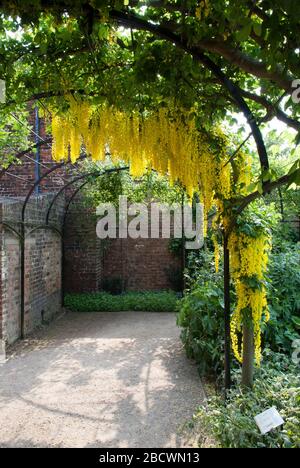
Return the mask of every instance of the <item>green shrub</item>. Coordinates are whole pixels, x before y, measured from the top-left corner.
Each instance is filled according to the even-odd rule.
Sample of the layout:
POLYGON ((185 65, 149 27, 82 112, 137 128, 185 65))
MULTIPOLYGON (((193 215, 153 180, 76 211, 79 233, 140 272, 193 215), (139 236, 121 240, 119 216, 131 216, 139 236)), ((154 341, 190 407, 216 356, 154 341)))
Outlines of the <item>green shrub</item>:
MULTIPOLYGON (((222 267, 218 275, 215 271, 213 255, 210 251, 200 251, 189 256, 186 277, 189 287, 184 297, 178 304, 178 324, 182 329, 181 338, 187 352, 188 356, 196 360, 201 374, 213 374, 220 377, 223 369, 224 343, 224 323, 223 286, 222 267)), ((268 290, 268 299, 271 315, 271 319, 264 329, 264 347, 268 347, 275 352, 282 352, 290 356, 293 351, 292 344, 299 337, 300 321, 300 256, 299 245, 289 245, 284 252, 271 254, 270 259, 268 290)), ((232 289, 232 311, 235 305, 235 294, 232 289)))
POLYGON ((222 272, 223 271, 222 258, 220 263, 219 270, 219 274, 216 273, 214 255, 214 251, 207 248, 196 252, 192 252, 188 255, 186 265, 185 278, 187 286, 187 292, 197 285, 211 282, 213 283, 217 283, 222 286, 223 279, 222 272))
MULTIPOLYGON (((250 391, 242 391, 240 387, 232 390, 226 403, 222 397, 212 397, 205 406, 200 408, 194 419, 200 433, 211 439, 215 439, 215 444, 223 448, 300 448, 300 386, 299 369, 291 367, 286 363, 283 355, 278 355, 279 365, 273 363, 265 364, 256 376, 254 388, 250 391), (254 420, 254 416, 275 405, 285 421, 283 429, 279 428, 264 436, 260 432, 254 420)), ((206 441, 202 435, 199 442, 200 446, 206 441)))
POLYGON ((177 324, 182 327, 181 338, 186 350, 188 357, 195 359, 201 374, 209 374, 213 372, 216 376, 223 369, 224 341, 224 316, 222 292, 217 285, 210 284, 196 286, 189 294, 184 297, 180 303, 177 324))
POLYGON ((291 355, 292 347, 292 342, 299 338, 300 320, 300 244, 286 246, 285 251, 278 253, 273 253, 270 257, 268 301, 271 315, 271 318, 265 329, 265 345, 269 346, 274 352, 282 352, 291 355))
POLYGON ((215 267, 212 253, 208 251, 190 255, 189 262, 190 267, 187 274, 187 280, 191 288, 184 297, 178 304, 178 310, 177 325, 183 329, 181 333, 181 338, 189 357, 195 359, 198 365, 199 371, 201 375, 213 374, 220 377, 222 376, 224 355, 224 308, 222 271, 218 275, 215 271, 215 267))
POLYGON ((104 292, 96 293, 74 294, 67 294, 65 298, 65 306, 73 311, 84 312, 108 312, 131 311, 170 312, 175 311, 177 304, 178 296, 173 292, 164 291, 160 292, 142 292, 138 293, 132 292, 116 296, 104 292))

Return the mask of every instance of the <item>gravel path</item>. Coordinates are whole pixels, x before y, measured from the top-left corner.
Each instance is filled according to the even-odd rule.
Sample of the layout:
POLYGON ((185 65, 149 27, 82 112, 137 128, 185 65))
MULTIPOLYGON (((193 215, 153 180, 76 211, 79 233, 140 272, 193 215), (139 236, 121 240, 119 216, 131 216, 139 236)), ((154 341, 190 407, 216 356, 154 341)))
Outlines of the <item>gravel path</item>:
POLYGON ((196 369, 186 358, 180 342, 174 314, 164 313, 136 313, 95 313, 81 314, 69 313, 30 339, 16 346, 8 361, 0 366, 0 447, 142 447, 146 448, 161 447, 188 447, 193 444, 187 441, 182 429, 184 424, 192 415, 195 408, 204 399, 203 390, 196 369))

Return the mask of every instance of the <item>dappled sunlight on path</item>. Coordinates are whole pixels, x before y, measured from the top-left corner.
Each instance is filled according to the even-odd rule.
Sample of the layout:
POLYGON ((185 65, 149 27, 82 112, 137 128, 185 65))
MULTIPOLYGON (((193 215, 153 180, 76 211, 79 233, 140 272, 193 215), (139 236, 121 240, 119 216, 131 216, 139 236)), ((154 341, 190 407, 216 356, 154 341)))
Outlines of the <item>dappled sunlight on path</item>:
POLYGON ((78 314, 70 313, 22 345, 18 345, 15 352, 8 362, 0 367, 0 447, 12 446, 31 447, 179 447, 187 445, 180 430, 184 424, 192 415, 195 408, 203 399, 203 391, 195 366, 186 358, 179 339, 179 331, 176 327, 174 314, 166 313, 102 313, 78 314))

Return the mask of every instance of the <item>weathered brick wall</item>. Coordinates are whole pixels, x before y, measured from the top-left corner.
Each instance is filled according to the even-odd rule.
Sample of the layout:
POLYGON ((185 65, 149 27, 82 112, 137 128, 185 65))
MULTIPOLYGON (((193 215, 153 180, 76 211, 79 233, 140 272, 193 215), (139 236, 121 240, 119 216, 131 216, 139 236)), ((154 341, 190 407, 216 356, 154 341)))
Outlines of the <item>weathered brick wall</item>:
POLYGON ((65 256, 64 269, 64 287, 66 292, 93 292, 101 289, 102 267, 102 247, 101 242, 96 235, 96 220, 94 212, 84 207, 79 200, 72 205, 67 218, 64 233, 65 256))
MULTIPOLYGON (((34 149, 31 153, 24 155, 21 159, 22 164, 12 165, 7 171, 12 175, 7 175, 0 170, 0 197, 24 197, 27 195, 28 191, 35 181, 35 165, 34 161, 36 157, 36 150, 34 149)), ((39 189, 41 194, 55 191, 63 186, 67 177, 69 172, 73 170, 63 166, 52 173, 40 183, 39 189)), ((44 174, 49 169, 50 169, 58 163, 52 160, 52 154, 51 143, 48 143, 39 147, 40 155, 40 160, 41 166, 39 166, 40 174, 44 174)), ((40 138, 44 140, 48 140, 49 136, 46 131, 47 130, 46 125, 43 119, 40 119, 40 128, 39 130, 40 138)), ((34 124, 35 116, 33 111, 30 116, 30 123, 32 128, 34 128, 34 124)), ((31 142, 28 144, 34 146, 36 137, 32 134, 31 142)))
POLYGON ((25 327, 28 332, 43 321, 51 320, 61 309, 61 239, 55 232, 42 230, 34 233, 26 243, 25 268, 26 272, 25 285, 25 327))
POLYGON ((21 302, 20 289, 21 278, 20 271, 20 247, 18 239, 16 239, 14 235, 5 231, 2 235, 2 276, 1 274, 2 286, 1 296, 2 302, 1 312, 2 318, 2 338, 9 343, 14 342, 20 335, 20 306, 21 302))
POLYGON ((117 280, 122 281, 124 289, 130 291, 175 289, 182 274, 182 262, 181 257, 170 252, 169 245, 169 239, 114 239, 101 241, 97 238, 96 231, 97 220, 95 214, 83 207, 79 199, 68 214, 65 230, 65 292, 89 292, 102 290, 104 284, 117 280))
MULTIPOLYGON (((61 259, 62 247, 61 239, 58 233, 49 229, 38 229, 33 232, 44 220, 44 210, 49 206, 50 196, 44 196, 33 199, 27 207, 26 216, 25 269, 25 333, 29 333, 44 320, 51 320, 61 309, 61 259)), ((20 337, 21 328, 21 250, 19 238, 8 228, 2 224, 1 231, 0 288, 0 333, 5 342, 11 343, 20 337)), ((2 200, 0 202, 0 221, 10 226, 20 233, 20 221, 22 201, 2 200)), ((60 228, 63 210, 63 204, 61 200, 54 211, 51 220, 51 225, 60 228)))
MULTIPOLYGON (((175 254, 170 251, 170 239, 162 238, 162 226, 160 223, 159 234, 160 238, 156 239, 150 239, 151 227, 151 205, 148 206, 148 232, 149 238, 145 239, 143 238, 133 239, 129 237, 126 239, 120 239, 117 228, 117 239, 108 241, 104 251, 103 268, 103 281, 121 278, 124 289, 130 291, 152 291, 172 289, 181 290, 182 286, 182 251, 175 254)), ((174 219, 171 215, 170 237, 174 236, 174 219)), ((128 224, 132 218, 128 217, 128 224)))
POLYGON ((110 241, 104 254, 103 273, 103 279, 107 279, 122 278, 125 289, 131 291, 140 291, 147 290, 151 291, 174 289, 176 279, 180 276, 181 268, 181 260, 178 256, 171 253, 169 249, 169 239, 118 239, 110 241))
MULTIPOLYGON (((180 259, 169 253, 169 240, 150 240, 124 241, 117 240, 102 244, 96 236, 96 222, 91 213, 80 207, 80 202, 74 202, 68 217, 65 232, 65 239, 64 285, 66 292, 95 291, 100 290, 105 280, 119 278, 123 279, 124 287, 130 290, 149 290, 166 289, 174 287, 174 282, 169 279, 178 274, 181 264, 180 259)), ((44 295, 51 297, 52 292, 46 289, 51 282, 44 282, 43 278, 53 269, 55 278, 59 277, 55 267, 58 261, 55 255, 48 257, 44 252, 60 252, 60 248, 54 239, 56 234, 40 231, 28 242, 27 249, 29 257, 26 262, 33 262, 27 280, 27 289, 31 288, 26 305, 27 309, 32 306, 36 313, 27 312, 31 317, 26 325, 29 326, 34 315, 39 322, 43 304, 44 295), (42 258, 45 265, 43 270, 39 262, 42 258), (52 235, 51 243, 47 245, 48 240, 52 235)), ((22 164, 10 166, 9 171, 14 177, 0 173, 0 197, 12 197, 17 200, 26 196, 35 179, 35 150, 22 158, 22 164)), ((10 292, 6 300, 6 307, 17 310, 16 299, 19 287, 18 264, 19 255, 15 237, 5 229, 4 243, 5 251, 10 251, 10 257, 5 265, 6 260, 4 255, 3 268, 10 269, 8 277, 15 277, 15 281, 8 287, 15 288, 15 295, 10 292), (13 267, 12 258, 16 262, 13 267)), ((55 171, 40 184, 40 194, 54 193, 77 173, 71 165, 55 171)), ((51 157, 51 143, 40 148, 41 175, 56 164, 51 157)), ((40 222, 45 223, 45 207, 40 200, 39 210, 40 222)), ((41 118, 40 125, 40 136, 44 139, 48 138, 45 124, 41 118)), ((28 208, 27 218, 37 222, 35 208, 28 208)), ((0 279, 0 284, 4 280, 3 288, 6 288, 7 280, 4 273, 0 279)), ((34 111, 30 117, 30 122, 34 128, 34 111)), ((66 198, 72 194, 73 188, 66 191, 66 198)), ((62 204, 62 196, 55 205, 62 204)), ((52 290, 57 289, 57 284, 52 284, 52 290)), ((55 219, 55 212, 51 217, 51 221, 55 219)), ((36 138, 32 135, 32 145, 36 138)), ((18 330, 17 322, 14 328, 18 330)), ((35 198, 33 195, 33 207, 35 198)))

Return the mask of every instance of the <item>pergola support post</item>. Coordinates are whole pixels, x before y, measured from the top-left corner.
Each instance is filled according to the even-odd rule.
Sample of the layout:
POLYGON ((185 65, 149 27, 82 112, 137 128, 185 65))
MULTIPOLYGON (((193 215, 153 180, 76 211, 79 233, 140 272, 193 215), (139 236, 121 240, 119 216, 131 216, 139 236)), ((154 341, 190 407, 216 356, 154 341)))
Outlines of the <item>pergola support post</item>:
POLYGON ((225 337, 225 390, 226 394, 231 388, 231 340, 230 335, 231 327, 230 329, 231 317, 231 311, 230 288, 230 255, 228 247, 228 238, 225 232, 223 237, 224 257, 224 315, 225 337))

